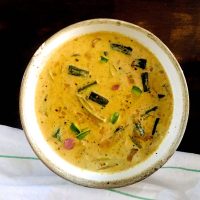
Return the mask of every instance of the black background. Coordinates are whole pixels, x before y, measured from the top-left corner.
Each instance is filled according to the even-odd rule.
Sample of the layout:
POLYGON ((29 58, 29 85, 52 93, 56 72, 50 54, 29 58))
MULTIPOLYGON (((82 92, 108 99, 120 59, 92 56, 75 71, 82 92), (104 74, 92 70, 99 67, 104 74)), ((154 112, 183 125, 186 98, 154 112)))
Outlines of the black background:
POLYGON ((177 58, 185 74, 189 89, 191 106, 189 120, 185 135, 178 150, 196 153, 200 153, 200 149, 199 145, 200 139, 199 123, 200 99, 200 86, 199 82, 200 72, 200 1, 176 0, 172 2, 168 1, 149 1, 113 0, 109 1, 99 0, 97 1, 93 0, 37 0, 33 1, 17 0, 0 0, 0 64, 1 68, 0 89, 0 124, 21 128, 18 109, 20 85, 23 74, 28 63, 31 57, 39 46, 50 36, 61 29, 73 23, 87 19, 98 18, 115 18, 131 22, 144 27, 152 32, 160 38, 171 50, 177 58), (177 39, 171 39, 176 29, 177 39))

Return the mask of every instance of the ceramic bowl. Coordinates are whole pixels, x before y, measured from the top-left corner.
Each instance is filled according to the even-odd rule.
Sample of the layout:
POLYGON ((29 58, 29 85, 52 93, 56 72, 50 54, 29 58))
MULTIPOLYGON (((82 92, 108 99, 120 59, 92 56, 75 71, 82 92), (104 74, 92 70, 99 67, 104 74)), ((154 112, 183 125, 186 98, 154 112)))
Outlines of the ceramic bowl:
POLYGON ((150 175, 157 170, 173 155, 182 139, 186 127, 189 111, 189 98, 187 86, 183 73, 176 59, 167 47, 154 35, 148 31, 136 25, 123 21, 111 19, 93 19, 74 24, 63 29, 55 34, 41 45, 37 51, 36 51, 28 65, 23 78, 21 86, 20 99, 20 114, 22 125, 28 140, 34 151, 44 164, 55 173, 64 178, 75 183, 85 186, 101 188, 118 187, 128 185, 139 181, 150 175), (71 39, 81 35, 100 31, 108 31, 120 33, 136 40, 150 50, 157 58, 163 66, 168 76, 172 89, 174 101, 174 107, 172 119, 167 133, 159 147, 150 157, 141 163, 127 170, 114 173, 107 173, 88 171, 88 170, 76 167, 64 160, 57 154, 52 149, 45 140, 38 124, 35 109, 35 94, 38 78, 46 62, 53 51, 62 44, 71 39))

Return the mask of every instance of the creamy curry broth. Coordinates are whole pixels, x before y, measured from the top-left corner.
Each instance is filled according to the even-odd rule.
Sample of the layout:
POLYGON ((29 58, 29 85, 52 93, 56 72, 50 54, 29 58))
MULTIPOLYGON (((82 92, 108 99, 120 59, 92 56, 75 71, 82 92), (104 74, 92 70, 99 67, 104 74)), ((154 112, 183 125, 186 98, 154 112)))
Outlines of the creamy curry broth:
POLYGON ((113 172, 127 169, 143 161, 150 155, 154 153, 165 136, 170 123, 173 109, 173 97, 167 76, 163 68, 155 56, 147 49, 137 42, 129 38, 119 34, 110 32, 99 32, 81 36, 67 42, 60 47, 52 54, 40 75, 37 85, 35 107, 39 125, 47 141, 50 145, 62 158, 79 167, 94 171, 113 172))

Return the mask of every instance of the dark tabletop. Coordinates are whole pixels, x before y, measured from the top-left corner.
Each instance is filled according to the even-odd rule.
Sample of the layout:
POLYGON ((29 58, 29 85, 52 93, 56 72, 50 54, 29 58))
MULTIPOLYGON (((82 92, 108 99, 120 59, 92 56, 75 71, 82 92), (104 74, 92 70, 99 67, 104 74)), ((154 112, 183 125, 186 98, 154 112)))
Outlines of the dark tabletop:
POLYGON ((136 24, 145 28, 152 32, 164 42, 174 54, 178 60, 184 72, 188 84, 190 96, 190 115, 185 135, 178 149, 178 150, 187 152, 200 153, 200 131, 199 127, 200 101, 200 81, 199 83, 200 73, 200 0, 176 0, 172 1, 148 0, 140 0, 136 1, 132 0, 72 0, 34 0, 30 1, 26 0, 0 0, 0 68, 1 72, 0 83, 0 124, 21 128, 18 107, 20 84, 25 69, 31 57, 39 46, 50 36, 59 30, 73 23, 84 20, 94 18, 113 18, 127 21, 136 24))

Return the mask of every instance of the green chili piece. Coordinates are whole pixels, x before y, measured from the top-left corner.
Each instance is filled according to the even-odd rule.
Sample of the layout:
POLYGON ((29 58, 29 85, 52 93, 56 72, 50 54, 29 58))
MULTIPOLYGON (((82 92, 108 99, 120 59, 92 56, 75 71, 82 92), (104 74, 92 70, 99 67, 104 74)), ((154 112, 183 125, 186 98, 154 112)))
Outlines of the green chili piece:
POLYGON ((81 140, 85 138, 90 132, 91 131, 87 129, 82 131, 75 137, 80 140, 81 140))
POLYGON ((107 63, 109 59, 103 56, 102 57, 101 55, 100 60, 102 63, 107 63))
POLYGON ((119 117, 119 113, 118 112, 114 112, 111 116, 110 120, 112 124, 115 124, 117 121, 119 117))
POLYGON ((71 123, 70 128, 73 132, 77 135, 81 132, 77 125, 75 123, 71 123))
POLYGON ((59 141, 61 141, 61 135, 60 128, 58 128, 53 135, 53 137, 57 139, 59 141))
POLYGON ((137 95, 135 96, 140 96, 142 92, 142 91, 139 87, 135 86, 133 86, 131 90, 133 94, 137 95))

